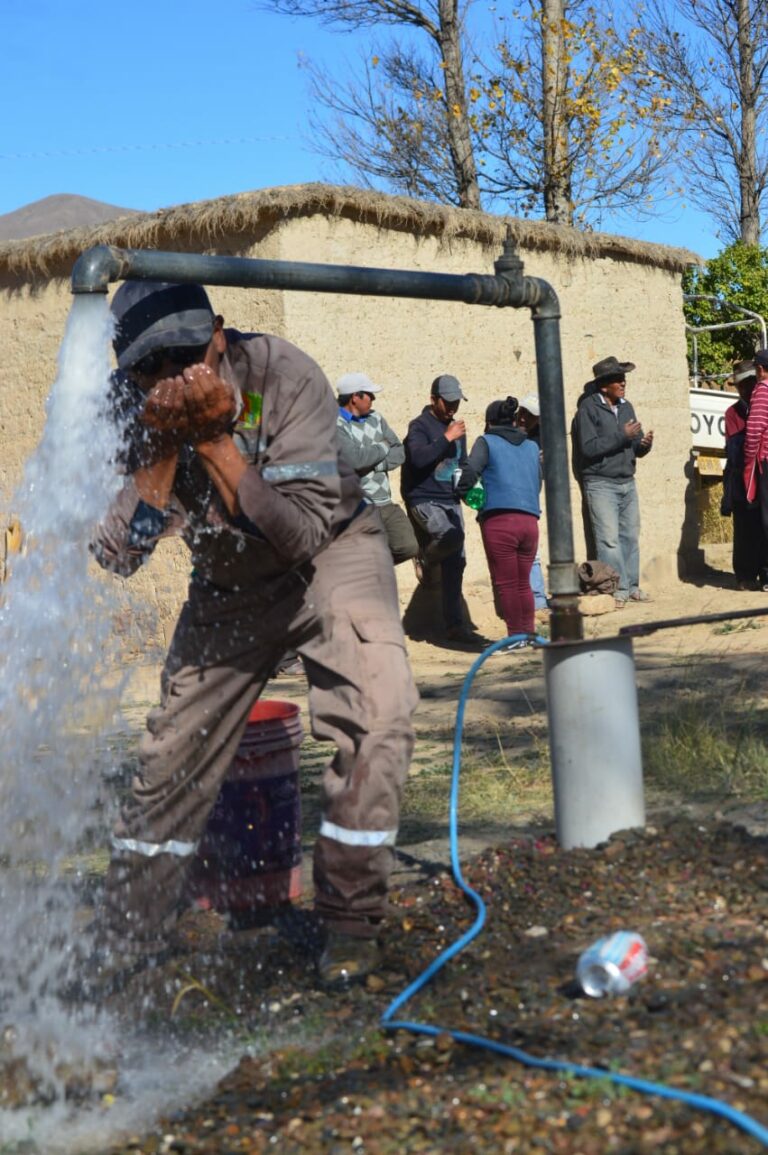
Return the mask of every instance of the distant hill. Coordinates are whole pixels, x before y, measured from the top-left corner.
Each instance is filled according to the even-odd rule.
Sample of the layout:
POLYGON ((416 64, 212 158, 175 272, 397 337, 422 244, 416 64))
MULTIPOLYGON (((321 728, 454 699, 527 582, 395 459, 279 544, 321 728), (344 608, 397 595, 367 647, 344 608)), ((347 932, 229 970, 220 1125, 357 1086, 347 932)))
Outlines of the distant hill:
POLYGON ((38 200, 6 214, 0 214, 0 241, 15 240, 67 229, 92 226, 107 220, 134 213, 139 210, 123 208, 73 194, 56 194, 38 200))

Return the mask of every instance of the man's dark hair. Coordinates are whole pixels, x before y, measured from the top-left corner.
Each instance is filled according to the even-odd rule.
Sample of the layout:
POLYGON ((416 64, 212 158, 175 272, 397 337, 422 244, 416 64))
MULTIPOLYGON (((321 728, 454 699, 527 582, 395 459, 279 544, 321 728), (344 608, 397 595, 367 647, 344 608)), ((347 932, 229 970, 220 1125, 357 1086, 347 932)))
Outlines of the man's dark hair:
POLYGON ((346 407, 349 403, 351 399, 355 394, 345 394, 338 396, 338 403, 339 407, 346 407))

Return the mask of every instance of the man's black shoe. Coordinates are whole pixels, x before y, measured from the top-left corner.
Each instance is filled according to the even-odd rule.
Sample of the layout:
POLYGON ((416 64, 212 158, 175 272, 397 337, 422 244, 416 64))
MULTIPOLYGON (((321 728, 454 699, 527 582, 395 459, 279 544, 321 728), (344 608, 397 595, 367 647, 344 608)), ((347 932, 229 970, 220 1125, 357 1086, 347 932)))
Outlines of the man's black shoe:
POLYGON ((327 936, 325 947, 317 959, 316 968, 318 979, 321 985, 328 989, 341 989, 363 981, 376 970, 381 960, 381 954, 378 942, 374 939, 330 931, 327 936))

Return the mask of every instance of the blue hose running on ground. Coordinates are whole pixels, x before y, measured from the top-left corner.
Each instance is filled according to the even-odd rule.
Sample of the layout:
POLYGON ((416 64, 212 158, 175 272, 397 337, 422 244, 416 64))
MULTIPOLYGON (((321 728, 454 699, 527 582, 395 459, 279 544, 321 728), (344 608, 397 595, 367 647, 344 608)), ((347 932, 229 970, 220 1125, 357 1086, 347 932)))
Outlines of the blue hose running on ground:
MULTIPOLYGON (((489 657, 516 642, 531 641, 527 635, 514 635, 489 646, 473 663, 464 681, 458 704, 454 737, 453 765, 449 817, 451 863, 455 882, 470 900, 477 911, 473 926, 453 944, 442 952, 389 1006, 382 1015, 381 1026, 388 1030, 401 1029, 428 1036, 449 1035, 457 1041, 475 1046, 513 1059, 529 1067, 583 1077, 594 1077, 647 1094, 678 1101, 692 1107, 708 1111, 727 1120, 768 1147, 768 1129, 745 1114, 716 1099, 684 1091, 633 1077, 564 1061, 537 1058, 520 1049, 499 1043, 485 1037, 444 1027, 395 1019, 401 1007, 430 982, 446 963, 457 955, 479 934, 485 923, 486 908, 482 898, 464 881, 458 855, 458 803, 462 737, 465 707, 471 686, 478 671, 489 657)), ((548 644, 545 638, 535 638, 534 645, 541 646, 548 644)))

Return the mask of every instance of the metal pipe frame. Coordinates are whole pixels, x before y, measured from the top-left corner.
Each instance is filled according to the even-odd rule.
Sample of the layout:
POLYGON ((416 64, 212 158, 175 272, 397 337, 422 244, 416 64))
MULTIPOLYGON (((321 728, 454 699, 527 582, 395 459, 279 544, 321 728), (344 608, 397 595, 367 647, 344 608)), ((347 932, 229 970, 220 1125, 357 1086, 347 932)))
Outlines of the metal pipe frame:
POLYGON ((107 292, 111 282, 124 279, 151 280, 255 288, 455 301, 467 304, 530 309, 534 325, 538 391, 540 400, 544 482, 550 559, 551 631, 552 641, 579 641, 583 635, 582 619, 578 611, 579 586, 574 552, 560 334, 560 305, 552 285, 542 279, 523 275, 523 266, 509 237, 495 266, 495 275, 466 274, 460 275, 183 253, 120 249, 110 246, 96 246, 81 254, 72 270, 71 285, 73 294, 107 292))

